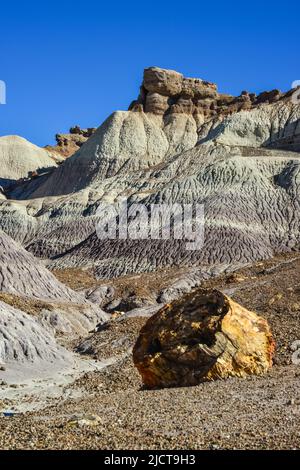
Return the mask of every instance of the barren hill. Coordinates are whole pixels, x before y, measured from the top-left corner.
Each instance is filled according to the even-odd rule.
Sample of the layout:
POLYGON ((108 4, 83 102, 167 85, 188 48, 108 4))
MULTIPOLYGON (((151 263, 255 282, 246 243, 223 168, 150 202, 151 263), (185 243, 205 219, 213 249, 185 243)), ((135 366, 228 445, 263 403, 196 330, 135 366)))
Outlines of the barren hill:
POLYGON ((186 78, 177 72, 153 68, 145 69, 140 95, 130 106, 128 111, 118 111, 112 114, 80 148, 77 152, 52 172, 18 186, 9 193, 10 200, 0 200, 0 227, 38 257, 47 258, 49 267, 93 267, 99 277, 113 277, 132 272, 152 271, 160 267, 182 265, 206 265, 222 267, 269 257, 277 252, 295 249, 299 243, 299 156, 300 107, 292 98, 295 91, 284 93, 275 90, 257 95, 243 91, 239 97, 219 94, 216 85, 203 80, 186 78), (128 203, 143 202, 148 207, 154 203, 174 204, 203 203, 205 214, 205 242, 201 250, 188 252, 181 240, 130 240, 125 243, 119 240, 99 240, 95 232, 96 210, 102 202, 116 204, 121 196, 128 198, 128 203))
POLYGON ((41 173, 57 166, 50 153, 43 149, 18 136, 7 136, 3 137, 0 137, 0 160, 1 164, 0 171, 0 183, 2 186, 6 186, 22 178, 27 178, 33 173, 41 173))

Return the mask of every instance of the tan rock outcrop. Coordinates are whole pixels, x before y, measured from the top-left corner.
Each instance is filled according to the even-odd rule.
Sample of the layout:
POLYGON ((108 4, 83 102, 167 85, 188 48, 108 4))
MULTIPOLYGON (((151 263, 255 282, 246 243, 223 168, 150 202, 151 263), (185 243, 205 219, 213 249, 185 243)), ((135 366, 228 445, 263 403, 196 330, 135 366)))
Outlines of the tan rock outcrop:
POLYGON ((195 115, 195 120, 197 125, 202 125, 202 123, 216 117, 225 117, 239 112, 245 110, 250 110, 264 104, 268 104, 283 100, 289 97, 289 93, 282 93, 277 89, 270 91, 263 92, 258 95, 243 90, 239 96, 218 93, 217 86, 213 83, 197 78, 184 77, 181 73, 171 70, 162 69, 158 67, 149 67, 144 70, 144 76, 138 99, 134 101, 130 104, 129 109, 136 112, 144 112, 159 115, 165 115, 169 113, 195 115))
MULTIPOLYGON (((143 111, 159 115, 170 113, 194 114, 197 101, 210 99, 212 101, 218 98, 217 88, 215 84, 196 78, 187 78, 175 71, 162 69, 157 67, 152 67, 144 69, 144 77, 139 98, 130 105, 129 109, 136 111, 143 111)), ((195 112, 203 115, 203 110, 195 112)))
POLYGON ((143 85, 145 89, 149 92, 158 93, 162 95, 168 96, 172 96, 180 94, 182 90, 183 75, 173 70, 169 70, 163 69, 156 67, 152 67, 144 69, 144 78, 143 85))
POLYGON ((195 107, 195 106, 191 98, 185 97, 179 97, 179 98, 176 103, 171 106, 170 111, 172 113, 174 113, 193 114, 195 107))
POLYGON ((169 106, 168 101, 168 97, 155 92, 149 92, 147 95, 145 102, 145 112, 149 113, 153 113, 159 115, 163 115, 168 110, 169 106))
POLYGON ((194 98, 204 99, 207 98, 216 98, 218 94, 217 91, 217 87, 215 84, 195 78, 183 78, 181 94, 194 98))
POLYGON ((63 157, 68 157, 72 155, 86 142, 89 137, 93 135, 97 128, 92 128, 82 129, 78 126, 73 126, 75 127, 70 128, 70 132, 67 134, 56 134, 56 138, 57 146, 45 146, 46 150, 59 155, 63 157))
POLYGON ((253 374, 258 375, 266 373, 272 365, 272 361, 275 345, 267 321, 236 303, 220 292, 215 290, 209 291, 199 289, 167 305, 149 319, 141 331, 133 350, 133 360, 141 375, 144 383, 148 388, 197 385, 201 382, 227 378, 231 376, 244 377, 253 374))

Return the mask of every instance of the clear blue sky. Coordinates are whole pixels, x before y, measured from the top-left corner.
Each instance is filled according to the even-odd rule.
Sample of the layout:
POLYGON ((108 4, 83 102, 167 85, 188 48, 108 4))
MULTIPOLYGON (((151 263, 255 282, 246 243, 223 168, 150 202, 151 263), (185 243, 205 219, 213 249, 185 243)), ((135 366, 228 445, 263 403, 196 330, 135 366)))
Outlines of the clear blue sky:
POLYGON ((7 105, 0 105, 0 135, 19 134, 40 145, 54 142, 55 132, 66 132, 71 125, 78 124, 84 127, 97 126, 115 109, 127 109, 129 104, 137 95, 144 67, 152 65, 175 69, 188 76, 197 76, 217 83, 220 91, 238 94, 244 89, 257 92, 272 88, 289 89, 292 81, 300 79, 300 0, 280 2, 258 0, 241 2, 225 1, 141 1, 60 1, 39 2, 29 1, 0 2, 0 79, 7 83, 7 105))

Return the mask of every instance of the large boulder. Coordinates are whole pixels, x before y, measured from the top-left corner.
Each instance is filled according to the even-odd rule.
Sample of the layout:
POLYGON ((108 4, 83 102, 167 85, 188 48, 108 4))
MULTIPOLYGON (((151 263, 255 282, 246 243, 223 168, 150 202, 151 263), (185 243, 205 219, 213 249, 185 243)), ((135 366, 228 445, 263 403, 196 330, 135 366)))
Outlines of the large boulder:
POLYGON ((167 305, 149 319, 141 331, 133 350, 133 360, 141 375, 144 383, 148 388, 197 385, 201 382, 227 378, 231 376, 245 377, 252 374, 260 375, 265 373, 271 368, 274 351, 274 342, 267 321, 242 307, 217 290, 207 291, 199 289, 167 305))

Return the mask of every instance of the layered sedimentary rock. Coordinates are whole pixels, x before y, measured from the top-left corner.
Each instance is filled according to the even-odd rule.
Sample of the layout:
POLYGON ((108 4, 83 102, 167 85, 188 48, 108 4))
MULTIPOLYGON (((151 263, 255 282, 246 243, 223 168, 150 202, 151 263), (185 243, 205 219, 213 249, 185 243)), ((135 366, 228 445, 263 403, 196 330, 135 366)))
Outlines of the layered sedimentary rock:
MULTIPOLYGON (((22 314, 25 319, 27 311, 34 312, 35 320, 41 325, 54 334, 85 334, 99 323, 107 320, 107 315, 98 307, 86 300, 84 296, 74 291, 57 280, 55 276, 45 267, 43 263, 0 230, 0 293, 4 293, 1 298, 12 305, 16 305, 23 310, 22 314)), ((20 323, 15 323, 17 328, 20 323)))
MULTIPOLYGON (((55 196, 79 191, 93 184, 98 184, 103 180, 125 172, 134 172, 152 167, 165 161, 169 158, 192 149, 204 142, 216 142, 230 146, 234 145, 251 146, 271 146, 279 149, 282 141, 286 150, 296 150, 299 137, 299 105, 295 106, 291 100, 291 93, 284 94, 277 91, 256 95, 243 91, 239 97, 219 94, 216 85, 200 79, 185 78, 177 72, 152 67, 145 70, 139 99, 131 104, 129 112, 119 111, 114 113, 97 129, 82 130, 76 126, 65 142, 75 142, 78 135, 80 147, 71 158, 64 162, 53 174, 41 181, 39 185, 31 185, 25 197, 34 197, 55 196)), ((64 148, 63 138, 60 145, 64 148)))
POLYGON ((233 114, 242 110, 249 110, 258 107, 262 104, 271 104, 288 99, 292 93, 283 93, 276 89, 267 92, 263 92, 258 95, 243 90, 239 96, 218 93, 216 84, 197 78, 188 78, 179 73, 172 70, 167 70, 156 67, 151 67, 144 70, 144 77, 139 96, 137 100, 132 102, 129 108, 136 111, 143 111, 159 115, 167 113, 183 113, 192 115, 199 123, 201 115, 202 122, 217 116, 221 117, 233 114))
POLYGON ((2 231, 0 231, 0 291, 18 295, 22 295, 42 299, 54 300, 79 302, 84 303, 84 299, 67 287, 58 281, 51 272, 49 272, 40 260, 34 258, 32 254, 27 252, 23 247, 19 245, 2 231))
POLYGON ((203 381, 207 381, 232 377, 245 377, 252 374, 260 375, 266 373, 272 365, 275 344, 267 322, 256 314, 245 309, 218 291, 205 291, 199 290, 186 295, 180 299, 164 307, 147 321, 141 331, 133 350, 133 360, 141 375, 144 383, 148 388, 196 385, 203 381))
POLYGON ((300 244, 299 221, 299 153, 295 152, 299 135, 300 106, 291 99, 293 93, 282 94, 276 91, 257 96, 243 91, 232 108, 233 97, 218 94, 216 86, 199 79, 186 79, 178 73, 152 68, 146 69, 139 99, 131 106, 130 111, 119 111, 112 114, 80 148, 75 154, 66 160, 53 172, 17 187, 9 193, 10 200, 0 199, 0 227, 35 255, 47 259, 49 267, 90 267, 100 277, 113 277, 128 273, 149 271, 170 266, 205 266, 212 270, 226 269, 230 266, 270 257, 276 252, 296 249, 300 244), (134 202, 143 202, 148 209, 154 204, 203 204, 205 216, 205 235, 201 250, 188 251, 184 240, 99 240, 96 232, 97 210, 100 204, 108 203, 116 206, 121 198, 127 198, 129 207, 134 202), (202 104, 195 114, 195 107, 199 100, 202 104), (279 150, 283 142, 287 143, 283 150, 279 150))
MULTIPOLYGON (((204 204, 205 222, 205 232, 204 243, 200 250, 188 251, 184 240, 126 240, 100 240, 95 232, 97 218, 95 214, 97 203, 89 203, 90 217, 81 217, 89 194, 96 196, 97 190, 82 191, 60 204, 60 213, 57 219, 64 220, 74 213, 74 221, 55 227, 52 221, 47 222, 30 245, 30 249, 38 256, 51 256, 51 252, 57 254, 55 247, 64 240, 65 246, 69 248, 66 253, 56 257, 50 264, 57 268, 83 266, 94 268, 99 277, 113 277, 133 272, 153 271, 157 268, 176 265, 223 265, 225 268, 234 263, 246 263, 252 260, 271 257, 275 251, 279 252, 296 248, 299 241, 299 211, 293 208, 298 207, 298 185, 300 157, 296 154, 286 152, 283 157, 282 152, 258 149, 214 147, 203 145, 196 148, 175 159, 171 158, 164 164, 145 172, 126 173, 105 180, 97 186, 100 190, 98 202, 107 202, 107 195, 121 196, 125 195, 129 196, 128 204, 141 201, 148 207, 154 203, 195 203, 204 204), (72 248, 73 239, 67 238, 67 234, 72 232, 78 241, 72 248), (77 201, 77 205, 70 207, 67 201, 77 201), (46 235, 51 226, 51 234, 46 235)), ((43 217, 43 212, 39 212, 39 217, 43 217)), ((11 214, 7 214, 7 218, 11 219, 11 214)))
POLYGON ((120 172, 133 171, 151 167, 163 161, 166 157, 194 147, 197 141, 197 127, 194 119, 186 114, 170 115, 165 118, 151 114, 143 113, 117 111, 109 117, 74 155, 66 160, 53 175, 45 180, 40 186, 31 193, 30 197, 37 197, 72 193, 104 179, 114 176, 120 172))

